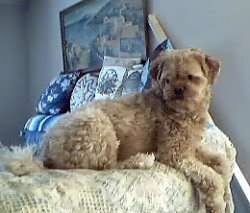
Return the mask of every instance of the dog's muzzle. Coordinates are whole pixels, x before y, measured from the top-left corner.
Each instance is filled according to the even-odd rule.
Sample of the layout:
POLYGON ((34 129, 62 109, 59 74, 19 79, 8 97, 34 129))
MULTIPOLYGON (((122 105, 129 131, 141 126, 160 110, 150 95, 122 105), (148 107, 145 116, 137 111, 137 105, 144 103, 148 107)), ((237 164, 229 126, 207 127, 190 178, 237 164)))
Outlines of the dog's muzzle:
POLYGON ((184 88, 175 88, 174 91, 174 93, 177 99, 183 99, 184 97, 184 88))

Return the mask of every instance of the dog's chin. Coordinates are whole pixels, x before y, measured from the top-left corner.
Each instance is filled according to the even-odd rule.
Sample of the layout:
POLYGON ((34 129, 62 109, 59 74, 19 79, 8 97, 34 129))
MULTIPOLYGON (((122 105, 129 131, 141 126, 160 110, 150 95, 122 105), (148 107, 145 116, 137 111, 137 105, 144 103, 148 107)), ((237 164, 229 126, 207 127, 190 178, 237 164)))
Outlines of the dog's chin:
POLYGON ((197 105, 198 103, 194 99, 185 97, 180 97, 172 96, 174 97, 167 98, 166 102, 168 106, 168 107, 177 112, 182 113, 188 113, 193 112, 197 110, 197 105))

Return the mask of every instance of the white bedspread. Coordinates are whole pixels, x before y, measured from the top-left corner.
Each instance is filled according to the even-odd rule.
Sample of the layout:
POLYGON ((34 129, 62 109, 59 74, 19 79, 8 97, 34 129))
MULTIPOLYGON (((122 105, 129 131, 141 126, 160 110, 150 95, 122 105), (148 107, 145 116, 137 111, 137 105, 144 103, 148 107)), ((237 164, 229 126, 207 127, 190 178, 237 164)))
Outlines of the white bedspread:
MULTIPOLYGON (((203 203, 200 202, 199 195, 193 188, 190 182, 179 172, 156 162, 154 168, 147 170, 111 170, 103 171, 81 170, 70 171, 46 170, 31 174, 31 175, 19 177, 7 172, 0 172, 0 212, 5 213, 94 213, 175 213, 198 213, 205 212, 203 203)), ((226 136, 218 129, 213 125, 207 130, 204 142, 208 144, 211 149, 223 153, 230 161, 233 167, 235 159, 235 150, 226 136)), ((227 209, 226 213, 233 213, 233 204, 230 190, 228 185, 228 190, 225 199, 227 203, 227 209)))

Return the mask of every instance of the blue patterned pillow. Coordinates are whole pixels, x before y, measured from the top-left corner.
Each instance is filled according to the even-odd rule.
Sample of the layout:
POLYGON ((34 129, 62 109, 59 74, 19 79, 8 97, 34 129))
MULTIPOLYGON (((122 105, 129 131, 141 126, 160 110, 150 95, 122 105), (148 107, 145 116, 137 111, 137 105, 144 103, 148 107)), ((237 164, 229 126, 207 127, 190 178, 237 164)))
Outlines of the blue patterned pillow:
POLYGON ((152 61, 163 51, 169 51, 173 49, 173 47, 171 41, 168 39, 167 39, 164 41, 159 45, 156 48, 153 52, 152 54, 145 64, 143 68, 142 76, 141 79, 142 83, 142 87, 140 89, 141 92, 145 90, 145 89, 149 89, 151 85, 151 74, 150 76, 151 70, 150 65, 151 61, 152 61))
POLYGON ((69 111, 70 105, 70 97, 76 83, 81 74, 80 72, 76 72, 74 73, 64 74, 60 74, 58 77, 51 81, 48 87, 41 95, 35 112, 48 115, 53 115, 63 113, 69 111))

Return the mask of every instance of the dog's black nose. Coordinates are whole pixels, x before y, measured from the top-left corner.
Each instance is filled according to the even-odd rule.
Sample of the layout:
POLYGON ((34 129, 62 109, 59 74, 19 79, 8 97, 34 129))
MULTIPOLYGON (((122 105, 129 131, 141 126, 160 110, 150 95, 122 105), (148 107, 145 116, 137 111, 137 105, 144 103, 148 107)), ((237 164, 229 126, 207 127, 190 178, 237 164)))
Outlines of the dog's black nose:
POLYGON ((183 88, 175 88, 174 91, 175 95, 178 96, 183 96, 184 90, 183 88))

